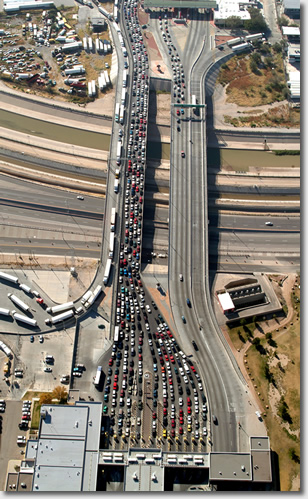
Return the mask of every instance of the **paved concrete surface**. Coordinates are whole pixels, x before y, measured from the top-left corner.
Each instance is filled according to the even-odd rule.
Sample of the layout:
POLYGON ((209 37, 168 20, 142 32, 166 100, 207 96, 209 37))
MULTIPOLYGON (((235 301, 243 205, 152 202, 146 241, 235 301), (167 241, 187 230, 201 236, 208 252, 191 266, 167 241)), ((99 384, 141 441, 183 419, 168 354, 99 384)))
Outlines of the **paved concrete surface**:
POLYGON ((20 451, 26 448, 23 446, 17 446, 17 435, 27 435, 27 432, 19 429, 18 425, 21 420, 22 406, 22 402, 7 401, 5 412, 1 414, 2 418, 2 433, 0 436, 0 490, 3 492, 6 481, 6 474, 9 460, 20 460, 22 456, 20 451))

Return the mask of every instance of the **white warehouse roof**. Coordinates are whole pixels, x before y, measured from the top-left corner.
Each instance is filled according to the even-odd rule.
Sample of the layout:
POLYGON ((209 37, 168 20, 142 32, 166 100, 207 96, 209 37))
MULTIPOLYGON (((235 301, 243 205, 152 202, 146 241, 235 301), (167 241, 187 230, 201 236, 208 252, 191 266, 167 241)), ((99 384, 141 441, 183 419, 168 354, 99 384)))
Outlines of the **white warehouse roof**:
POLYGON ((217 6, 218 10, 214 10, 214 21, 221 19, 226 19, 231 16, 235 16, 239 17, 243 20, 250 20, 250 16, 249 12, 245 9, 240 9, 240 4, 243 3, 239 0, 217 0, 217 6))

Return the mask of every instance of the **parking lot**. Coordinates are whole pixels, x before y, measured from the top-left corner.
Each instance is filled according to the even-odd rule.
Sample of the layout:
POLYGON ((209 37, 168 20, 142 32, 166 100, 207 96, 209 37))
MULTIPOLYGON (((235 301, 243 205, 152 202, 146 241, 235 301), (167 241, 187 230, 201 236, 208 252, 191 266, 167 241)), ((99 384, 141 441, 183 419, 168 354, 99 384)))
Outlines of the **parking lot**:
POLYGON ((0 490, 4 490, 6 481, 6 474, 8 461, 12 459, 20 460, 22 458, 21 451, 25 450, 25 445, 17 445, 17 439, 18 435, 25 435, 26 433, 19 429, 18 425, 21 421, 22 409, 22 402, 18 401, 7 401, 6 404, 5 411, 0 413, 2 424, 2 431, 0 435, 0 490))

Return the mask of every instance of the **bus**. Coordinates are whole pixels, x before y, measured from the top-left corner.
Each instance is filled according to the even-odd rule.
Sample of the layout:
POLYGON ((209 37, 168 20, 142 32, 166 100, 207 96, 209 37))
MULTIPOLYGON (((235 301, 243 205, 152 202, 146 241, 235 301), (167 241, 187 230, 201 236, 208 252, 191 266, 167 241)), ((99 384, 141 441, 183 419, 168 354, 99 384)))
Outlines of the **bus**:
POLYGON ((114 333, 114 343, 117 343, 119 340, 119 326, 115 326, 114 333))
POLYGON ((102 366, 98 366, 96 374, 94 381, 94 385, 95 387, 99 387, 101 379, 102 370, 102 366))
POLYGON ((192 95, 191 103, 193 107, 193 109, 192 107, 194 113, 196 114, 197 108, 196 109, 197 100, 196 95, 192 95))
POLYGON ((115 114, 115 120, 118 124, 119 120, 120 108, 120 104, 118 103, 116 103, 115 114))

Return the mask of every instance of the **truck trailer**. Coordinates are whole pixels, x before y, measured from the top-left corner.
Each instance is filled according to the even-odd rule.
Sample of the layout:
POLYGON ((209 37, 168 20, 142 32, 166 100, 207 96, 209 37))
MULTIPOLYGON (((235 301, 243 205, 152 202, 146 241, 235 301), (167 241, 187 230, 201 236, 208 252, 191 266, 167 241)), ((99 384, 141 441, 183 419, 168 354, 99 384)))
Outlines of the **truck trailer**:
POLYGON ((0 272, 0 279, 9 281, 15 284, 18 284, 18 278, 9 274, 3 273, 5 272, 0 272))
POLYGON ((16 321, 22 322, 33 327, 37 326, 37 321, 24 315, 17 313, 14 311, 12 311, 12 314, 16 321))
POLYGON ((110 220, 111 226, 111 231, 113 232, 115 231, 116 221, 116 209, 114 206, 111 211, 111 222, 110 220))
POLYGON ((64 312, 61 314, 55 316, 51 319, 51 323, 54 324, 65 321, 66 320, 74 316, 74 312, 73 310, 69 310, 65 312, 64 312))
POLYGON ((91 290, 88 290, 83 296, 81 299, 81 304, 85 304, 92 295, 93 294, 91 290))
POLYGON ((9 294, 7 295, 11 300, 13 303, 26 312, 30 310, 30 307, 20 299, 16 296, 11 293, 7 293, 9 294))
POLYGON ((31 288, 25 284, 20 284, 19 287, 24 291, 29 294, 31 294, 31 288))
POLYGON ((113 258, 114 252, 114 245, 115 233, 113 232, 111 232, 110 235, 109 253, 109 258, 113 258))
POLYGON ((112 261, 109 257, 107 260, 107 261, 105 269, 104 277, 103 281, 106 286, 107 284, 109 279, 111 267, 112 261))
POLYGON ((74 309, 74 303, 72 302, 68 302, 63 304, 62 304, 51 307, 49 307, 46 309, 47 313, 56 314, 60 312, 63 312, 70 309, 74 309))

